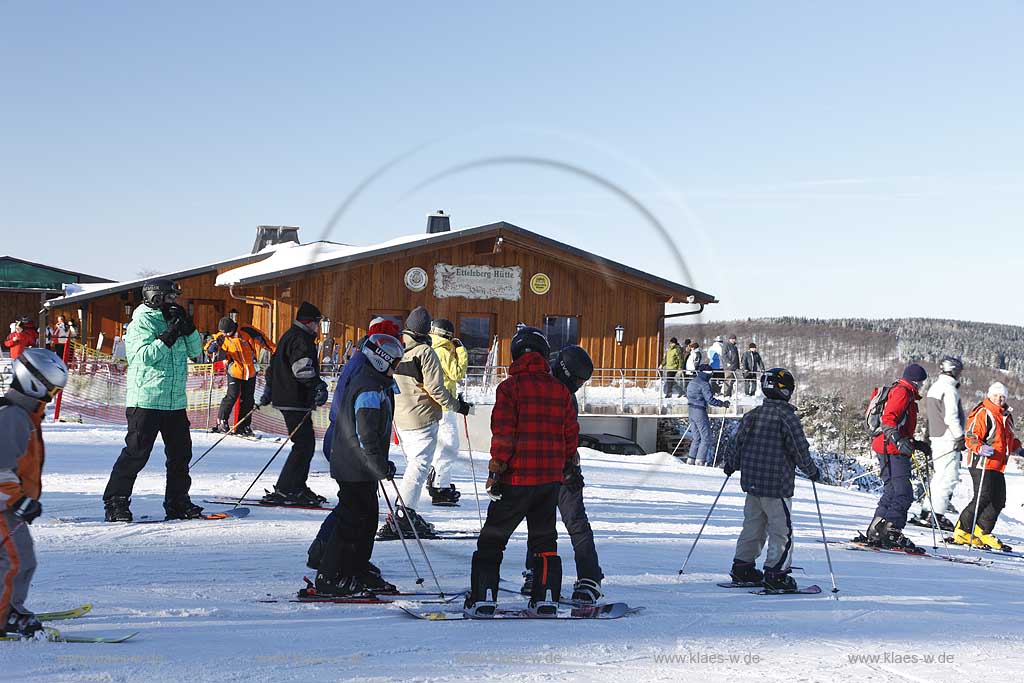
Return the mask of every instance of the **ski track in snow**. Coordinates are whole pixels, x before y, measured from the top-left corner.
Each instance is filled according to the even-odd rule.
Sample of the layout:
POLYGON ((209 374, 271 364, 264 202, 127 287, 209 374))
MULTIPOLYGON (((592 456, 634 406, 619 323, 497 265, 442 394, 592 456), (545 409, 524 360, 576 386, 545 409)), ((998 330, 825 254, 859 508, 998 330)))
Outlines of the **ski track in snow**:
MULTIPOLYGON (((415 621, 391 606, 288 603, 303 581, 306 549, 326 512, 253 507, 247 519, 142 525, 102 524, 101 492, 124 439, 121 427, 48 424, 42 517, 32 527, 40 562, 28 605, 38 611, 63 609, 92 601, 96 606, 86 618, 54 624, 69 632, 139 630, 139 637, 122 645, 0 643, 0 679, 15 681, 220 681, 616 681, 967 681, 1002 676, 1024 663, 1023 560, 983 555, 993 566, 983 567, 830 548, 841 593, 834 601, 809 482, 798 481, 794 506, 796 578, 801 585, 820 584, 821 595, 762 597, 713 585, 726 579, 742 517, 743 496, 736 476, 727 486, 683 577, 676 574, 722 481, 720 470, 686 466, 667 455, 616 456, 583 450, 587 506, 596 533, 608 599, 647 607, 643 613, 611 622, 431 622, 415 621), (858 654, 879 655, 878 662, 850 662, 858 654), (893 661, 911 656, 922 658, 916 663, 893 661)), ((240 495, 278 444, 227 439, 193 471, 192 498, 240 495)), ((823 486, 819 490, 828 538, 846 538, 867 523, 876 501, 873 495, 823 486)), ((467 588, 472 541, 438 541, 425 543, 444 590, 454 592, 467 588)), ((432 508, 421 503, 421 512, 442 529, 478 529, 469 465, 464 452, 454 474, 463 496, 461 508, 432 508)), ((135 515, 162 516, 162 446, 159 441, 149 464, 138 479, 132 506, 135 515)), ((1024 539, 1024 479, 1008 471, 1009 502, 996 532, 1007 540, 1024 539)), ((373 559, 398 586, 414 590, 415 579, 399 542, 377 543, 373 559)), ((505 555, 502 574, 517 588, 525 552, 525 525, 516 532, 505 555)), ((310 487, 327 496, 337 492, 320 454, 314 461, 310 487)), ((560 549, 565 567, 564 589, 570 589, 575 572, 567 536, 560 524, 560 549)), ((410 547, 428 591, 434 584, 420 555, 410 547)), ((929 530, 907 527, 916 542, 931 548, 929 530)), ((194 432, 196 456, 217 436, 194 432)), ((966 473, 955 502, 962 506, 971 496, 966 473)), ((252 492, 274 484, 277 461, 252 492)), ((485 472, 486 454, 477 453, 477 472, 485 472)), ((404 459, 396 447, 393 458, 401 469, 404 459)))

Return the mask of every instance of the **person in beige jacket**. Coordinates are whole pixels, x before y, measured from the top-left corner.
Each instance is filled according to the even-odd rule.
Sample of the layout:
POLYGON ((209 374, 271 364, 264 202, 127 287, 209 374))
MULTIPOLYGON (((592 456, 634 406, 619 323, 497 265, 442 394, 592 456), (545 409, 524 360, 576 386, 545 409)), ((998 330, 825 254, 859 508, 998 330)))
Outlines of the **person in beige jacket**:
POLYGON ((424 521, 416 512, 437 445, 439 424, 445 410, 467 415, 470 405, 451 393, 445 385, 445 375, 429 336, 432 320, 426 308, 418 307, 409 313, 403 333, 404 355, 394 375, 398 388, 396 393, 394 422, 406 459, 406 466, 398 489, 408 513, 397 520, 389 518, 378 532, 378 539, 398 538, 396 523, 402 523, 402 534, 411 535, 413 523, 420 538, 436 536, 433 526, 424 521))
MULTIPOLYGON (((438 441, 433 460, 427 479, 427 488, 434 506, 456 506, 461 495, 451 480, 451 468, 458 456, 459 444, 459 413, 445 409, 438 430, 438 441)), ((439 359, 445 378, 445 386, 452 395, 458 395, 458 383, 466 377, 468 366, 468 353, 459 339, 454 337, 454 325, 447 319, 437 319, 433 321, 430 333, 433 348, 439 359)))

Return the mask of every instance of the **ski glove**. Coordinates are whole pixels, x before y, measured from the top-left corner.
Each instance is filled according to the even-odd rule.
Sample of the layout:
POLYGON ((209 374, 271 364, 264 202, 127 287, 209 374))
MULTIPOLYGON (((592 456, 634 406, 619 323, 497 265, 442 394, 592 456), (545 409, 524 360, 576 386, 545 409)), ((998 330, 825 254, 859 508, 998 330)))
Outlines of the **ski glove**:
POLYGON ((995 449, 991 446, 986 444, 986 445, 981 446, 978 452, 981 456, 985 457, 989 457, 995 454, 995 449))
POLYGON ((390 481, 393 481, 397 471, 396 465, 392 461, 388 460, 386 465, 384 478, 390 481))
POLYGON ((263 392, 260 397, 258 403, 259 406, 266 406, 271 404, 272 397, 269 385, 268 385, 263 392))
POLYGON ((723 471, 726 476, 730 477, 736 472, 736 468, 729 464, 730 463, 725 463, 723 467, 723 471))
POLYGON ((325 405, 328 399, 328 385, 321 379, 316 386, 314 390, 314 402, 317 407, 325 405))
POLYGON ((953 450, 957 452, 962 452, 966 450, 965 437, 961 436, 954 441, 953 450))
POLYGON ((12 511, 14 516, 24 521, 25 523, 30 524, 42 514, 42 507, 38 500, 28 497, 23 496, 15 502, 12 511))
POLYGON ((166 330, 157 337, 160 340, 169 348, 172 348, 181 335, 181 330, 176 319, 169 322, 166 330))
POLYGON ((463 415, 468 415, 470 411, 473 406, 473 404, 466 402, 460 393, 457 398, 458 403, 458 407, 456 410, 457 413, 463 415))
POLYGON ((809 480, 813 482, 820 482, 821 472, 819 468, 815 467, 813 471, 807 475, 809 480))
POLYGON ((501 500, 502 496, 501 475, 507 470, 508 466, 504 461, 492 458, 489 462, 488 469, 488 476, 485 487, 488 496, 491 500, 496 502, 501 500))
POLYGON ((915 450, 914 441, 905 437, 898 439, 896 445, 900 454, 907 456, 911 456, 915 450))
POLYGON ((463 344, 460 339, 456 338, 455 338, 451 340, 454 347, 458 348, 464 345, 463 344))
POLYGON ((928 441, 920 440, 914 440, 913 443, 915 450, 919 451, 924 454, 928 458, 930 458, 932 454, 932 449, 928 441))
POLYGON ((584 487, 584 479, 581 467, 577 464, 567 468, 564 473, 563 482, 563 487, 572 492, 580 492, 584 487))

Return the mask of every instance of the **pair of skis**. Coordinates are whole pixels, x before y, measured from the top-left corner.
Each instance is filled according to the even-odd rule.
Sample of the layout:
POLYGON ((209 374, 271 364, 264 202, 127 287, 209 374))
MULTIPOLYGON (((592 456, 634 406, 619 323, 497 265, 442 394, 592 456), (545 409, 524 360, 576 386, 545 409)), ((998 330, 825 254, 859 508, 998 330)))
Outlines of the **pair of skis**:
POLYGON ((618 602, 584 606, 560 608, 554 615, 540 616, 523 607, 499 606, 492 615, 475 617, 467 615, 461 610, 442 610, 420 609, 403 605, 397 605, 405 614, 418 619, 429 621, 455 621, 460 620, 483 621, 518 620, 570 620, 593 619, 603 620, 620 618, 641 612, 642 607, 632 607, 625 603, 618 602))
MULTIPOLYGON (((136 636, 139 632, 131 632, 119 634, 91 633, 64 633, 55 628, 46 626, 43 631, 44 635, 43 639, 50 642, 79 643, 122 643, 136 636)), ((93 606, 90 602, 82 606, 66 610, 38 613, 34 616, 42 622, 47 622, 71 620, 83 617, 91 611, 93 606)), ((9 641, 36 640, 22 637, 16 634, 0 635, 0 640, 9 641)))
POLYGON ((752 594, 759 595, 784 595, 807 594, 820 594, 821 590, 820 586, 816 585, 793 589, 773 589, 765 587, 763 582, 722 582, 715 585, 724 588, 756 588, 761 590, 755 590, 747 591, 752 594))

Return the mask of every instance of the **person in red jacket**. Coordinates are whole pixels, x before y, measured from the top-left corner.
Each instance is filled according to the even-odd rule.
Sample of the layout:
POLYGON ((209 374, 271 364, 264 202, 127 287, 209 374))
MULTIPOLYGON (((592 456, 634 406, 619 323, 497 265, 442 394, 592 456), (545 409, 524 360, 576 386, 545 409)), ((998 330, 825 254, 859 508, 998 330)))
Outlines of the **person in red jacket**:
POLYGON ((513 362, 509 370, 509 377, 498 386, 491 421, 492 435, 491 452, 486 489, 491 501, 471 564, 471 586, 463 606, 468 616, 491 617, 495 612, 502 557, 509 538, 525 517, 528 527, 528 545, 532 553, 533 584, 529 608, 538 616, 554 616, 557 612, 561 586, 561 561, 557 554, 556 512, 566 460, 574 455, 578 446, 579 425, 572 396, 567 388, 551 374, 548 359, 550 348, 547 340, 537 328, 523 327, 513 336, 511 348, 513 362))
POLYGON ((12 360, 18 358, 25 349, 35 347, 38 340, 38 332, 36 324, 29 318, 23 317, 18 320, 16 324, 15 330, 11 332, 4 342, 4 346, 10 349, 10 356, 12 360))
POLYGON ((884 490, 866 534, 868 543, 887 549, 899 549, 911 552, 921 552, 902 532, 907 522, 908 510, 915 500, 911 482, 912 456, 915 451, 920 451, 930 458, 931 450, 929 442, 913 438, 916 430, 921 387, 928 376, 923 367, 915 363, 905 368, 901 379, 890 389, 881 416, 881 433, 873 438, 872 448, 878 459, 884 490))

